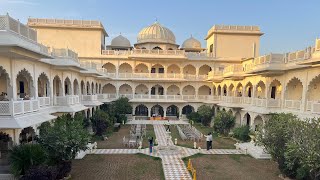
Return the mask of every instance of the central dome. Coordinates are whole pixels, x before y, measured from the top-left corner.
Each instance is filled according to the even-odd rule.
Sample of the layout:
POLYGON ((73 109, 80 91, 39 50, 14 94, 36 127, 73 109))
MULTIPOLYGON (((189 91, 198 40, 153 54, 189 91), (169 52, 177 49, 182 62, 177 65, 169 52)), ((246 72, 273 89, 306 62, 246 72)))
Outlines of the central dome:
POLYGON ((175 36, 171 30, 163 26, 157 22, 155 22, 155 23, 149 26, 142 29, 139 33, 137 39, 137 43, 150 43, 148 42, 155 43, 164 43, 175 44, 176 42, 175 36))

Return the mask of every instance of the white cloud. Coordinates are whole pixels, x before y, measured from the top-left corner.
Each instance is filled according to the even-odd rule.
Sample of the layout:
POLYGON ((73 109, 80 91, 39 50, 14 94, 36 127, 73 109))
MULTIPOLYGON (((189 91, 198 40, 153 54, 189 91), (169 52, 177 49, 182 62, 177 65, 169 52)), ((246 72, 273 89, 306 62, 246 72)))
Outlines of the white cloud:
POLYGON ((31 5, 35 6, 33 5, 38 5, 38 3, 33 1, 25 0, 0 0, 0 3, 12 4, 21 5, 31 5))

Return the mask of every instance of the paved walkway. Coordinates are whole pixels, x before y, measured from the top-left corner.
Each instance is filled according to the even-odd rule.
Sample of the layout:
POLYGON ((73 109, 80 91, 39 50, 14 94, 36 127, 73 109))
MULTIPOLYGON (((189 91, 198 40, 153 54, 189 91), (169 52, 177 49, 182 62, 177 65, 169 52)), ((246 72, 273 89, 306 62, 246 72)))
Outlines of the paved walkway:
POLYGON ((156 124, 154 127, 156 138, 158 142, 158 146, 157 146, 152 154, 149 153, 149 149, 147 148, 139 150, 140 149, 96 149, 92 150, 91 154, 135 154, 140 153, 157 157, 160 157, 162 160, 162 164, 164 172, 165 178, 167 180, 179 179, 180 180, 190 180, 192 179, 182 159, 182 158, 191 156, 198 153, 203 154, 243 154, 242 150, 232 149, 212 149, 208 151, 205 149, 197 150, 199 149, 192 149, 184 147, 175 146, 171 139, 167 140, 167 134, 164 125, 160 124, 156 124), (172 152, 175 154, 171 154, 170 148, 174 148, 172 152), (166 147, 168 151, 168 154, 166 154, 166 147), (169 146, 166 145, 169 144, 169 146))
MULTIPOLYGON (((154 124, 152 125, 161 124, 165 124, 169 121, 165 120, 130 120, 132 121, 128 121, 127 124, 154 124)), ((170 120, 170 124, 188 124, 188 121, 178 120, 170 120)))

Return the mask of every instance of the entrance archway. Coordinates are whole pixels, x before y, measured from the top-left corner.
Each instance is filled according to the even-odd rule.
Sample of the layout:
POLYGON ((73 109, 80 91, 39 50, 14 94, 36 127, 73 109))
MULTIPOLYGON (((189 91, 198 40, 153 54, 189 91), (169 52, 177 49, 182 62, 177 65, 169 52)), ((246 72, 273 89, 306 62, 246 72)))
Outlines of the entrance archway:
POLYGON ((151 115, 152 117, 156 117, 160 116, 163 117, 164 116, 164 112, 163 107, 159 105, 156 105, 152 107, 151 110, 151 115))
POLYGON ((23 69, 18 73, 16 81, 17 89, 17 94, 19 94, 19 97, 24 99, 29 101, 30 97, 34 97, 34 93, 33 79, 30 73, 25 69, 23 69))
POLYGON ((166 116, 168 117, 172 116, 177 117, 179 117, 179 108, 177 106, 173 105, 169 106, 166 110, 166 116))
POLYGON ((32 143, 35 139, 36 136, 35 131, 32 127, 26 127, 28 128, 24 128, 21 132, 19 136, 19 140, 20 144, 28 143, 32 143))
POLYGON ((187 105, 183 107, 182 110, 182 114, 187 115, 191 113, 192 112, 194 112, 194 107, 190 105, 187 105))
POLYGON ((49 93, 50 91, 49 86, 50 82, 49 84, 49 79, 45 73, 41 73, 39 77, 38 78, 38 97, 49 97, 49 93))
POLYGON ((135 116, 148 116, 148 109, 145 105, 142 104, 138 105, 135 109, 135 116))

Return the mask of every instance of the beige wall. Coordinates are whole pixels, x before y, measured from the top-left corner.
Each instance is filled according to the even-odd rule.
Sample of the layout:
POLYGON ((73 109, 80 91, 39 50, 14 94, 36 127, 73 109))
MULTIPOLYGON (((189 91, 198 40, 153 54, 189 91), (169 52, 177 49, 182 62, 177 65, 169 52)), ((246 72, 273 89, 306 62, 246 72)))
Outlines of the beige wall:
POLYGON ((210 46, 212 43, 213 45, 213 51, 216 51, 216 57, 220 57, 229 58, 231 57, 242 58, 256 57, 259 56, 260 40, 260 35, 256 35, 236 34, 214 34, 208 39, 207 40, 207 48, 209 52, 210 46), (255 53, 253 53, 253 49, 255 43, 255 53))
POLYGON ((33 27, 37 30, 38 36, 38 42, 42 43, 47 46, 57 48, 68 48, 77 52, 79 56, 83 57, 98 56, 101 54, 101 45, 103 44, 102 40, 103 38, 103 34, 101 30, 83 29, 60 28, 33 27))

